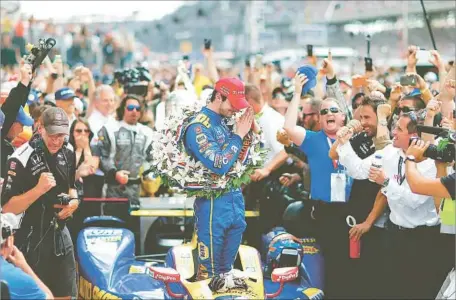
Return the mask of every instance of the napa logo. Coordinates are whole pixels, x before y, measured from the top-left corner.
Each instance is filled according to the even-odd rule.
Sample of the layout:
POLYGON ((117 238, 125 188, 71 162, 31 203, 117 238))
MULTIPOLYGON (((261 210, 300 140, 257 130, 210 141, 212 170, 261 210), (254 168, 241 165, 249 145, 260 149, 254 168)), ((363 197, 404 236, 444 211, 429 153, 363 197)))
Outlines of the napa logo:
POLYGON ((108 292, 103 290, 96 286, 92 286, 92 283, 91 283, 81 276, 79 278, 79 296, 83 299, 111 300, 122 300, 122 299, 108 292))

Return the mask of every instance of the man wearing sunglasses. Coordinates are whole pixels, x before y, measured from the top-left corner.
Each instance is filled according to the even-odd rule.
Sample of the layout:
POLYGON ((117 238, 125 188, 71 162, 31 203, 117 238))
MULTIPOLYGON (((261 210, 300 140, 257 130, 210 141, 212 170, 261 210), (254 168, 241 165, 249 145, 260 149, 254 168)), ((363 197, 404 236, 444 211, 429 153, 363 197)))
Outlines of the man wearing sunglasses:
POLYGON ((129 210, 135 210, 139 209, 139 199, 141 179, 139 173, 140 168, 148 161, 150 161, 152 136, 152 129, 138 122, 143 112, 143 108, 140 99, 133 95, 127 95, 121 102, 119 107, 116 112, 119 123, 109 122, 104 125, 98 133, 98 142, 93 154, 100 157, 100 166, 106 177, 107 187, 106 197, 111 198, 129 198, 129 206, 127 207, 122 203, 112 203, 106 206, 106 211, 110 214, 116 216, 132 224, 132 228, 136 235, 137 246, 135 250, 139 251, 139 218, 130 218, 129 214, 129 210))
POLYGON ((350 187, 349 179, 345 176, 343 168, 336 160, 330 160, 328 153, 336 138, 337 131, 344 125, 345 115, 341 110, 336 100, 331 98, 322 101, 319 111, 319 117, 321 130, 316 133, 296 125, 298 110, 302 88, 308 80, 306 76, 298 73, 295 78, 295 93, 286 114, 284 129, 294 144, 299 146, 300 150, 306 154, 309 162, 311 178, 311 200, 305 204, 306 216, 312 225, 310 229, 315 229, 308 234, 315 235, 325 254, 325 271, 326 277, 325 281, 326 287, 325 293, 328 297, 343 296, 344 284, 342 280, 344 276, 341 272, 343 260, 348 258, 348 241, 344 213, 346 206, 345 199, 348 199, 350 187))

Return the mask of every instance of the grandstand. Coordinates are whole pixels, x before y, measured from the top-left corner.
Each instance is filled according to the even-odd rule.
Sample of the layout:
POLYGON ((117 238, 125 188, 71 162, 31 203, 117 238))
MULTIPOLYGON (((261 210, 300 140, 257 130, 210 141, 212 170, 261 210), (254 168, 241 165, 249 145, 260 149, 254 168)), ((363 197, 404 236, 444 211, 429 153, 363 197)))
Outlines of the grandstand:
MULTIPOLYGON (((366 28, 369 22, 378 21, 391 22, 388 30, 379 31, 370 25, 373 31, 372 55, 385 57, 400 55, 403 50, 402 30, 400 24, 405 4, 408 13, 409 23, 408 44, 416 44, 427 49, 432 49, 428 32, 423 19, 420 1, 264 1, 264 31, 273 32, 277 42, 268 43, 266 48, 270 51, 286 48, 295 48, 305 46, 297 44, 298 36, 297 27, 312 24, 322 24, 328 33, 327 44, 320 46, 341 47, 353 47, 361 50, 365 49, 365 33, 348 31, 353 24, 366 28), (332 14, 327 14, 333 7, 332 14)), ((200 1, 190 5, 183 6, 174 13, 156 21, 143 24, 144 29, 138 32, 137 37, 155 51, 160 52, 167 52, 178 49, 184 40, 192 44, 194 52, 199 52, 203 39, 207 37, 211 37, 218 50, 239 52, 245 53, 249 51, 248 46, 248 29, 246 12, 249 1, 200 1)), ((454 1, 424 1, 426 9, 432 20, 440 18, 440 26, 434 26, 434 33, 438 48, 445 55, 451 55, 455 52, 454 43, 456 36, 454 29, 454 20, 456 5, 454 1)))

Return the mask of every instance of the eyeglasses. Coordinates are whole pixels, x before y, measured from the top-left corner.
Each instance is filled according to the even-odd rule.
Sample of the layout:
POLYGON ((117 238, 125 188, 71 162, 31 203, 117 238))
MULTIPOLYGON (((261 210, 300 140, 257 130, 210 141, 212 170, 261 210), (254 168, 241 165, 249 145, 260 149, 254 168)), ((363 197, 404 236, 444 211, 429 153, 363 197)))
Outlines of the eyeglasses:
POLYGON ((316 113, 304 113, 302 114, 304 119, 305 118, 308 116, 316 115, 316 113))
POLYGON ((84 133, 82 132, 87 133, 88 133, 91 131, 88 129, 75 129, 75 132, 80 133, 84 133))
POLYGON ((129 104, 131 105, 127 105, 126 108, 127 110, 131 112, 132 111, 134 110, 139 111, 141 110, 141 106, 137 105, 135 105, 129 104))
POLYGON ((332 108, 327 108, 320 110, 320 115, 325 115, 329 113, 330 112, 334 114, 338 113, 341 111, 336 107, 330 107, 332 108))

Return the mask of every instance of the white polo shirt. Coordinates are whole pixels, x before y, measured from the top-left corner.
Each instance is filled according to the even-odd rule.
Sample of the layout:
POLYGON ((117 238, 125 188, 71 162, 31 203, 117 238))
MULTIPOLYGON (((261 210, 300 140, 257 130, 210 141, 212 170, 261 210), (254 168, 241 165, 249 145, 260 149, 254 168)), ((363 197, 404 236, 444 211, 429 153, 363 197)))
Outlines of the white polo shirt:
POLYGON ((279 142, 277 140, 276 136, 278 131, 282 129, 284 125, 285 120, 283 116, 275 110, 268 105, 266 103, 258 114, 259 115, 258 122, 263 132, 264 144, 265 148, 269 150, 267 156, 265 160, 265 166, 280 152, 284 150, 284 146, 279 142))
MULTIPOLYGON (((382 189, 382 193, 387 197, 388 203, 390 210, 390 220, 395 224, 407 228, 414 228, 418 226, 434 226, 439 224, 440 220, 436 210, 433 197, 422 195, 412 193, 405 177, 405 155, 402 149, 396 148, 391 145, 389 145, 379 152, 382 154, 382 165, 387 177, 390 179, 387 187, 382 189)), ((362 160, 356 154, 348 142, 343 145, 338 147, 339 161, 349 169, 358 171, 349 174, 356 179, 367 179, 374 155, 362 160)), ((433 160, 428 159, 417 164, 417 168, 420 174, 429 178, 436 178, 436 168, 433 160)))

